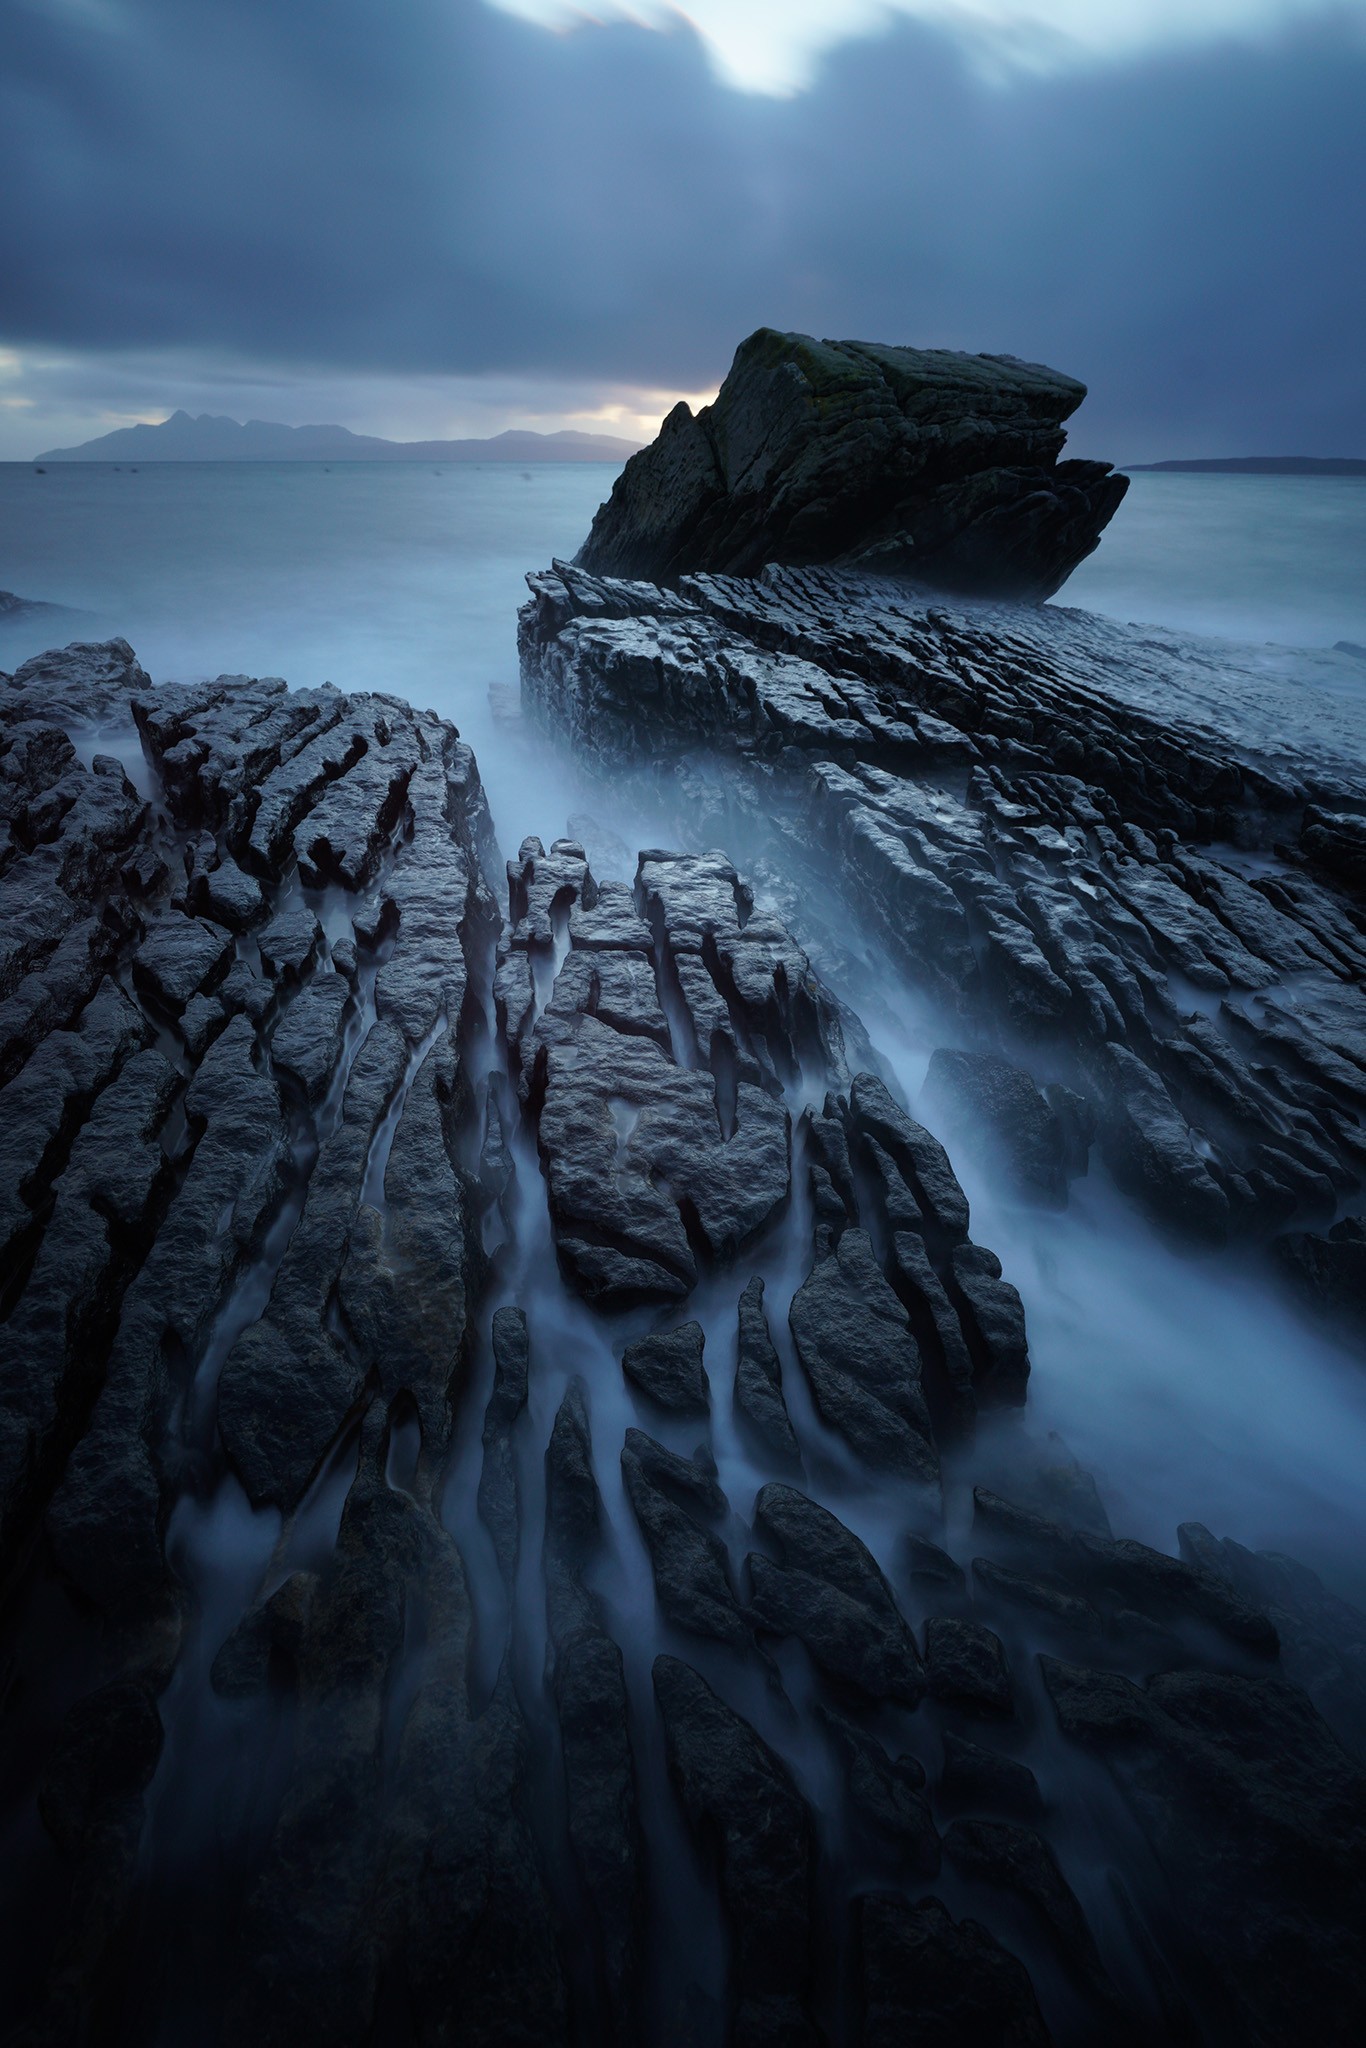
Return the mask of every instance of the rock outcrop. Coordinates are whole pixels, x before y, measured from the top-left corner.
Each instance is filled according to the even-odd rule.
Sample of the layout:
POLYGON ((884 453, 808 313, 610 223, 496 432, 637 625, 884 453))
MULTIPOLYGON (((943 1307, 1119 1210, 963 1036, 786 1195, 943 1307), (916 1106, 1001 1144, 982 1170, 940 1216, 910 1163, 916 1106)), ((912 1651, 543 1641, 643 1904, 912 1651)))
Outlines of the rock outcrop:
POLYGON ((1086 396, 1083 384, 1049 369, 1007 357, 813 338, 764 328, 742 342, 716 400, 695 416, 683 401, 668 415, 655 442, 629 460, 576 560, 592 573, 668 583, 700 571, 752 577, 769 565, 853 564, 944 590, 1039 600, 1051 596, 1095 545, 1128 486, 1106 463, 1060 459, 1065 422, 1086 396))
MULTIPOLYGON (((1286 741, 1239 742, 1168 707, 1198 691, 1207 651, 1188 657, 1144 634, 1065 612, 951 608, 871 580, 825 570, 775 571, 755 580, 697 574, 673 590, 597 577, 561 563, 536 577, 520 623, 524 692, 531 709, 605 764, 628 764, 709 831, 740 830, 757 807, 809 894, 831 887, 939 1017, 944 1037, 926 1097, 1028 1197, 1058 1204, 1094 1145, 1119 1186, 1175 1237, 1208 1246, 1326 1223, 1359 1192, 1366 1163, 1366 935, 1353 876, 1322 839, 1322 816, 1366 807, 1361 771, 1286 741)), ((1285 1269, 1325 1306, 1360 1313, 1359 1249, 1351 1222, 1330 1240, 1292 1238, 1281 1251, 1285 1269)))

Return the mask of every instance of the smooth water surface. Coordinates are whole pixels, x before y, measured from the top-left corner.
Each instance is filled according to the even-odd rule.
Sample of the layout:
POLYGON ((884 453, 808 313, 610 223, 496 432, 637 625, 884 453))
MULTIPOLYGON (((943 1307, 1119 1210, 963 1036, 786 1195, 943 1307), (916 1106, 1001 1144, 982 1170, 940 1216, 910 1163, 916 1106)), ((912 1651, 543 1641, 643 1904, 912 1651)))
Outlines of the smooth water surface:
POLYGON ((1097 551, 1077 568, 1056 601, 1128 621, 1244 640, 1313 648, 1345 640, 1366 646, 1366 478, 1139 474, 1132 476, 1129 491, 1097 551))

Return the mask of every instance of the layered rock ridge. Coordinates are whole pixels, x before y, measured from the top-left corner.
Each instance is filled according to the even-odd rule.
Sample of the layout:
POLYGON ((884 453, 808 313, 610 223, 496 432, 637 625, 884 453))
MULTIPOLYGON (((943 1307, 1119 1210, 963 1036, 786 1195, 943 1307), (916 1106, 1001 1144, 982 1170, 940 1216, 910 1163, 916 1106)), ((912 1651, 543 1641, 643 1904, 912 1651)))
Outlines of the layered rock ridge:
MULTIPOLYGON (((500 874, 475 762, 452 726, 392 700, 241 678, 154 689, 122 642, 46 655, 0 685, 6 1255, 0 1317, 0 1809, 7 2035, 23 2044, 160 2040, 351 2048, 495 2044, 1056 2043, 1350 2040, 1361 2031, 1366 1620, 1302 1567, 1183 1526, 1173 1555, 1115 1535, 1097 1482, 1030 1426, 1024 1304, 973 1222, 946 1149, 879 1076, 862 1029, 769 903, 724 853, 645 849, 632 876, 598 875, 578 839, 527 840, 500 874)), ((1010 1125, 1021 1174, 1051 1199, 1076 1161, 1019 1077, 944 1062, 934 1092, 1010 1125)))
POLYGON ((1350 849, 1366 842, 1366 784, 1357 772, 1293 744, 1241 746, 1204 721, 1159 710, 1208 659, 1081 615, 947 608, 884 583, 829 570, 771 570, 758 579, 687 576, 675 590, 597 576, 560 563, 536 577, 520 623, 524 697, 534 713, 604 763, 630 764, 661 796, 718 833, 743 830, 757 809, 795 866, 821 849, 824 879, 938 1012, 947 1041, 930 1074, 931 1092, 950 1126, 985 1128, 1004 1150, 1004 1169, 1034 1198, 1060 1202, 1094 1139, 1115 1179, 1157 1221, 1191 1244, 1264 1239, 1300 1224, 1281 1256, 1319 1308, 1361 1324, 1360 1226, 1333 1220, 1359 1193, 1366 1156, 1366 925, 1350 849))
POLYGON ((670 583, 697 571, 750 577, 769 565, 850 564, 946 590, 1039 601, 1053 594, 1097 544, 1129 481, 1103 462, 1060 459, 1067 420, 1085 398, 1085 385, 1052 370, 1009 357, 810 338, 763 327, 741 344, 715 401, 695 415, 683 401, 668 415, 656 440, 626 463, 576 560, 594 574, 670 583))

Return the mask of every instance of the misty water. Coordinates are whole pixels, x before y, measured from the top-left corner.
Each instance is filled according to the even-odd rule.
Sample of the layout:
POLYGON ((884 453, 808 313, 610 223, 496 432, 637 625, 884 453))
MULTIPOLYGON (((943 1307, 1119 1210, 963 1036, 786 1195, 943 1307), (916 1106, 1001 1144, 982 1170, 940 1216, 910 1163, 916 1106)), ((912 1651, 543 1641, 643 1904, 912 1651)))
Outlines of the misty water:
MULTIPOLYGON (((526 570, 574 551, 616 472, 608 465, 159 465, 0 466, 0 587, 72 610, 0 623, 0 669, 60 640, 123 634, 155 680, 193 680, 221 673, 281 674, 293 685, 389 690, 452 718, 476 751, 504 853, 529 833, 585 837, 598 871, 629 878, 640 845, 687 842, 688 824, 625 778, 604 790, 561 738, 542 735, 518 717, 515 618, 526 570)), ((1113 1188, 1096 1158, 1062 1216, 1024 1210, 1000 1198, 1001 1177, 961 1134, 943 1132, 973 1205, 975 1236, 996 1248, 1026 1301, 1033 1361, 1028 1427, 1054 1431, 1100 1476, 1116 1526, 1170 1550, 1177 1521, 1191 1516, 1253 1545, 1290 1549, 1326 1570, 1343 1591, 1360 1590, 1360 1472, 1366 1468, 1366 1376, 1329 1338, 1306 1326, 1242 1253, 1200 1257, 1168 1247, 1113 1188)), ((1357 480, 1139 475, 1097 554, 1077 571, 1057 601, 1171 629, 1321 651, 1342 640, 1366 644, 1366 486, 1357 480)), ((797 935, 864 1020, 875 1047, 913 1105, 931 1051, 953 1033, 836 906, 806 889, 786 890, 780 907, 797 935)), ((771 1319, 781 1329, 796 1270, 772 1276, 771 1319)), ((1313 683, 1350 691, 1358 664, 1339 659, 1313 683)), ((763 832, 729 853, 764 872, 763 832)), ((541 1392, 546 1428, 570 1367, 541 1392)), ((734 1307, 725 1288, 714 1306, 717 1344, 734 1307)), ((576 1343, 558 1328, 545 1349, 572 1356, 576 1343)))

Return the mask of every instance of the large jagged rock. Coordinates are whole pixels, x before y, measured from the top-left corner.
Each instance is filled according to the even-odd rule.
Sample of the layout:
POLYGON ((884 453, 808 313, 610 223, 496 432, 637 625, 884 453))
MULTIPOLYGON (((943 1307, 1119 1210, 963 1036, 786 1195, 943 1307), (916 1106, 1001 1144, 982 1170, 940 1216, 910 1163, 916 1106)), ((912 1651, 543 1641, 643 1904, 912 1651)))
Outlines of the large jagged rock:
POLYGON ((386 1022, 371 1032, 352 1068, 339 1122, 315 1166, 299 1228, 291 1240, 264 1313, 244 1331, 224 1365, 219 1391, 219 1428, 252 1499, 295 1502, 368 1382, 391 1401, 403 1392, 414 1400, 429 1454, 445 1443, 450 1384, 468 1343, 467 1301, 481 1274, 463 1184, 449 1156, 446 1124, 459 1073, 449 1037, 438 1041, 403 1095, 404 1053, 397 1033, 386 1022), (396 1090, 401 1108, 383 1179, 384 1213, 359 1199, 367 1152, 396 1090), (345 1330, 325 1313, 335 1296, 345 1318, 345 1330))
POLYGON ((711 1637, 743 1653, 750 1645, 750 1631, 733 1588, 726 1546, 706 1523, 715 1518, 714 1476, 698 1472, 695 1484, 685 1485, 686 1467, 640 1431, 629 1430, 621 1461, 625 1488, 649 1552, 660 1607, 669 1620, 691 1633, 711 1637))
POLYGON ((1230 1538, 1218 1540, 1200 1523, 1186 1523, 1177 1530, 1183 1559, 1205 1576, 1226 1581, 1244 1602, 1265 1612, 1279 1639, 1285 1675, 1304 1687, 1336 1732, 1360 1751, 1366 1750, 1366 1614, 1326 1587, 1315 1573, 1291 1557, 1272 1551, 1253 1552, 1230 1538))
POLYGON ((677 1414, 708 1414, 710 1403, 708 1377, 703 1363, 704 1335, 700 1323, 690 1322, 670 1331, 651 1333, 626 1346, 622 1361, 624 1374, 653 1402, 677 1414))
POLYGON ((778 1636, 795 1635, 805 1644, 815 1663, 834 1679, 874 1699, 892 1699, 914 1708, 924 1693, 924 1675, 914 1639, 878 1566, 864 1545, 830 1513, 793 1488, 772 1483, 761 1490, 755 1505, 756 1526, 780 1553, 780 1564, 756 1553, 748 1559, 753 1591, 751 1614, 758 1629, 778 1636))
MULTIPOLYGON (((0 1566, 25 1603, 60 1598, 74 1614, 59 1699, 80 1742, 49 1785, 43 1815, 69 1871, 16 1999, 44 2040, 168 2031, 206 2037, 229 1995, 201 1975, 221 1947, 168 1869, 196 1869, 199 1817, 180 1792, 202 1733, 197 1693, 227 1699, 265 1741, 282 1691, 298 1696, 300 1746, 255 1794, 227 1792, 219 1869, 243 1927, 242 1996, 294 2039, 346 2040, 368 2028, 367 2003, 409 1900, 358 1920, 357 1900, 375 1901, 398 1778, 379 1763, 380 1693, 422 1630, 424 1659, 439 1667, 443 1612, 462 1643, 460 1562, 424 1503, 444 1458, 470 1293, 483 1277, 454 1144, 462 1108, 466 947, 493 906, 480 866, 492 834, 473 762, 448 723, 398 702, 239 677, 187 688, 153 686, 123 641, 45 653, 0 684, 0 1078, 6 1174, 0 1398, 0 1566), (213 1608, 200 1674, 167 1693, 197 1579, 199 1517, 244 1512, 246 1496, 292 1511, 318 1479, 276 1575, 249 1543, 229 1596, 213 1608), (182 1959, 159 1990, 125 1994, 126 1946, 146 1913, 182 1959), (143 1793, 165 1723, 174 1844, 142 1860, 143 1793), (391 1484, 382 1471, 396 1416, 421 1438, 391 1484), (298 1898, 290 1872, 306 1838, 328 1897, 298 1898), (247 1891, 283 1902, 242 1920, 247 1891)), ((491 1840, 512 1811, 488 1775, 470 1769, 471 1803, 491 1840)), ((47 1652, 23 1630, 18 1670, 39 1672, 47 1652)), ((517 1730, 500 1708, 498 1740, 515 1778, 517 1730)), ((416 1802, 427 1844, 439 1826, 429 1783, 416 1802)), ((389 1735, 396 1741, 412 1701, 410 1659, 389 1735)), ((511 1874, 501 1850, 485 1858, 498 1883, 511 1874)))
POLYGON ((602 1545, 602 1504, 593 1470, 588 1415, 582 1384, 574 1381, 559 1408, 546 1456, 546 1520, 544 1548, 548 1617, 553 1647, 551 1681, 563 1746, 568 1832, 580 1879, 592 1908, 594 1947, 600 1966, 601 2016, 588 2019, 598 2039, 626 2044, 636 2038, 644 1914, 641 1845, 622 1653, 604 1626, 601 1603, 584 1579, 602 1545))
POLYGON ((1213 1631, 1252 1655, 1273 1659, 1279 1652, 1278 1632, 1259 1602, 1249 1602, 1225 1573, 1202 1569, 1131 1539, 1119 1540, 1084 1529, 1072 1529, 1035 1510, 1013 1503, 983 1487, 974 1488, 975 1527, 988 1533, 1008 1557, 1043 1566, 1068 1595, 1083 1594, 1102 1604, 1115 1603, 1124 1622, 1132 1626, 1137 1611, 1165 1629, 1186 1624, 1213 1631))
POLYGON ((579 843, 528 838, 507 868, 512 926, 499 945, 493 995, 519 1095, 535 1120, 561 1272, 598 1309, 682 1299, 706 1266, 726 1261, 776 1217, 790 1191, 790 1117, 782 1093, 813 1067, 833 1084, 847 1079, 841 1011, 779 919, 756 910, 753 893, 723 853, 642 852, 634 886, 595 879, 579 843))
POLYGON ((491 1335, 495 1375, 483 1425, 483 1459, 477 1496, 480 1515, 492 1537, 501 1573, 510 1585, 515 1578, 519 1547, 519 1498, 513 1432, 528 1397, 529 1345, 525 1314, 519 1308, 503 1307, 494 1314, 491 1335))
POLYGON ((866 1231, 847 1230, 832 1253, 817 1264, 791 1302, 790 1319, 794 1342, 822 1419, 844 1436, 860 1457, 876 1468, 896 1471, 927 1486, 937 1484, 939 1463, 921 1384, 921 1361, 904 1309, 879 1270, 866 1231))
POLYGON ((858 1823, 897 1846, 903 1866, 917 1878, 936 1877, 941 1865, 941 1844, 924 1791, 925 1772, 915 1757, 904 1753, 891 1758, 878 1738, 830 1707, 820 1707, 817 1714, 843 1764, 849 1805, 858 1823))
POLYGON ((1013 1712, 1013 1680, 1001 1639, 979 1622, 949 1618, 936 1618, 927 1623, 925 1659, 929 1690, 933 1696, 971 1713, 1007 1716, 1013 1712))
POLYGON ((1043 1804, 1035 1774, 1028 1766, 1018 1760, 982 1746, 948 1730, 944 1736, 944 1767, 939 1786, 939 1800, 951 1806, 963 1806, 1034 1819, 1040 1812, 1043 1804))
POLYGON ((582 1294, 606 1307, 629 1301, 680 1298, 693 1287, 699 1270, 684 1211, 707 1256, 732 1256, 786 1201, 789 1180, 789 1119, 784 1105, 756 1087, 740 1086, 737 1119, 728 1137, 721 1135, 713 1076, 674 1065, 656 1044, 615 1033, 593 1016, 579 1015, 548 1050, 539 1139, 562 1269, 582 1294))
POLYGON ((1052 1208, 1066 1206, 1066 1142, 1061 1118, 1025 1071, 994 1055, 940 1048, 931 1056, 921 1106, 952 1130, 955 1126, 990 1150, 991 1164, 1004 1167, 1014 1193, 1052 1208))
POLYGON ((966 1919, 956 1924, 938 1898, 925 1898, 912 1905, 900 1894, 874 1893, 861 1898, 856 1908, 862 2040, 866 2048, 897 2048, 912 2039, 924 2048, 965 2048, 971 2043, 993 2048, 1049 2048, 1050 2039, 1024 1966, 977 1921, 966 1919))
MULTIPOLYGON (((964 1876, 1014 1893, 1043 1932, 1063 1968, 1104 2004, 1113 2001, 1114 1994, 1082 1907, 1047 1844, 1035 1830, 1002 1821, 958 1820, 945 1832, 944 1851, 950 1863, 964 1876)), ((1120 2038, 1130 2038, 1127 2027, 1120 2026, 1120 2038)))
POLYGON ((783 1395, 780 1361, 771 1336, 763 1305, 764 1281, 757 1276, 748 1283, 739 1301, 735 1409, 778 1461, 795 1464, 800 1450, 783 1395))
POLYGON ((666 582, 699 570, 753 576, 768 564, 859 563, 941 588, 1043 600, 1095 546, 1128 487, 1107 463, 1058 460, 1065 438, 1063 424, 1085 397, 1085 385, 1049 369, 1010 357, 815 339, 763 328, 741 344, 715 402, 695 416, 683 401, 668 415, 655 442, 629 460, 576 559, 593 573, 666 582))
POLYGON ((1360 1350, 1366 1350, 1366 1221, 1355 1215, 1336 1224, 1326 1233, 1290 1232, 1273 1241, 1271 1252, 1277 1268, 1299 1299, 1317 1316, 1339 1329, 1360 1350))

